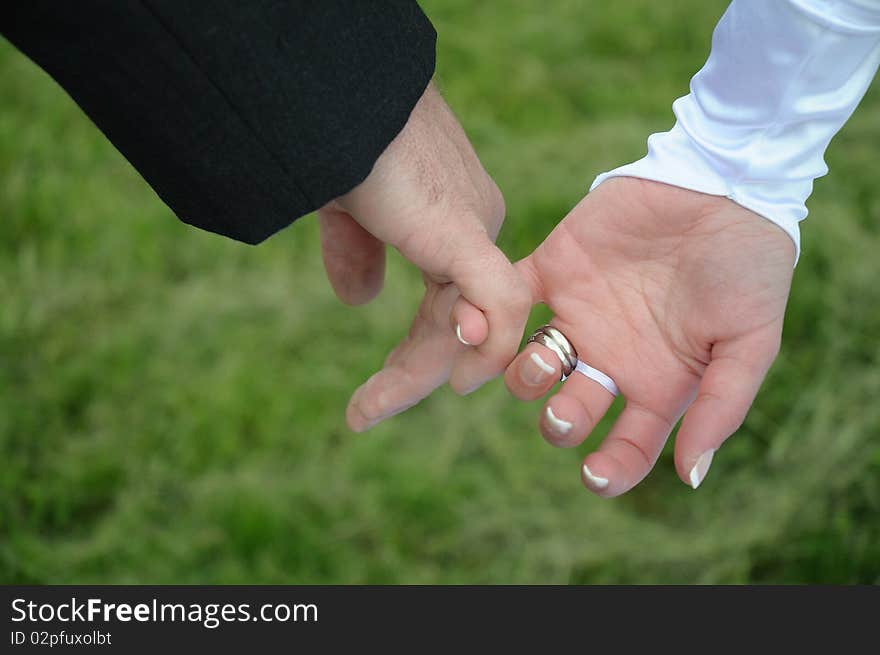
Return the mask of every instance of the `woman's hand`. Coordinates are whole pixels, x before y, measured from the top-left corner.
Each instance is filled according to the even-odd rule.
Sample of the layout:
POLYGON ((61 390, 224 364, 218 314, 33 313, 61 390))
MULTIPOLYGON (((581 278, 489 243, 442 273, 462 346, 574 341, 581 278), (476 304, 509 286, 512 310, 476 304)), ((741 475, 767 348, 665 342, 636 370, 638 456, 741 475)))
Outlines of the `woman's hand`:
POLYGON ((530 305, 528 291, 514 267, 494 243, 504 218, 504 203, 499 190, 482 166, 459 123, 432 84, 413 110, 407 125, 380 157, 367 179, 355 189, 319 210, 323 257, 329 280, 340 299, 351 304, 365 303, 377 295, 383 285, 386 243, 396 248, 422 271, 427 291, 406 338, 387 358, 383 367, 354 393, 346 414, 351 429, 362 431, 418 402, 447 380, 458 393, 467 393, 502 372, 516 352, 530 305), (452 306, 460 294, 483 312, 473 310, 467 328, 451 334, 447 327, 452 306), (467 349, 460 339, 476 346, 467 349))
MULTIPOLYGON (((778 350, 795 255, 793 243, 777 226, 729 200, 652 182, 631 178, 617 178, 604 182, 578 204, 531 255, 516 265, 531 288, 533 301, 546 303, 556 315, 552 322, 575 346, 581 360, 613 377, 626 399, 625 408, 599 449, 586 458, 581 474, 586 487, 603 496, 615 496, 629 490, 649 473, 677 420, 687 411, 676 440, 675 459, 680 479, 696 488, 705 476, 715 450, 740 426, 778 350)), ((553 445, 569 447, 583 442, 614 400, 602 386, 574 372, 546 404, 540 419, 541 433, 553 445)), ((514 395, 527 401, 542 396, 560 379, 558 358, 542 345, 529 344, 508 367, 505 380, 514 395)), ((474 312, 463 301, 453 311, 458 320, 474 312)))

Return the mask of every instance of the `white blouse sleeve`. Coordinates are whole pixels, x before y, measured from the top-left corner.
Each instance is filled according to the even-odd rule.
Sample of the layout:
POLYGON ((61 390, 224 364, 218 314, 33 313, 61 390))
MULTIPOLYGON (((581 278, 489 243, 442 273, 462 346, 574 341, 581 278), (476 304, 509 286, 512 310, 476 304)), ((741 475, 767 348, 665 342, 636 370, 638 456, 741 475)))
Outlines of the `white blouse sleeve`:
POLYGON ((673 102, 676 123, 670 131, 649 136, 648 153, 643 159, 597 176, 590 190, 610 177, 629 176, 653 180, 714 195, 725 196, 780 226, 793 240, 799 255, 800 247, 799 222, 808 215, 805 203, 811 192, 814 179, 828 172, 823 157, 826 147, 860 102, 880 64, 880 0, 733 0, 714 31, 710 58, 692 80, 689 94, 673 102))

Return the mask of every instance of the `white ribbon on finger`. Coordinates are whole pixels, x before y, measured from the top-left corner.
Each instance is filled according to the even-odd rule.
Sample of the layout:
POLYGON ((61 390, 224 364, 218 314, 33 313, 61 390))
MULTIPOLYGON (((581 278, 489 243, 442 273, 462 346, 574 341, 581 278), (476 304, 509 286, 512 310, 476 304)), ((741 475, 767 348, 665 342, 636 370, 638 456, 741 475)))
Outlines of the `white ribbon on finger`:
POLYGON ((599 384, 615 397, 619 395, 619 389, 614 381, 610 376, 587 364, 579 359, 576 366, 575 370, 583 375, 599 384))

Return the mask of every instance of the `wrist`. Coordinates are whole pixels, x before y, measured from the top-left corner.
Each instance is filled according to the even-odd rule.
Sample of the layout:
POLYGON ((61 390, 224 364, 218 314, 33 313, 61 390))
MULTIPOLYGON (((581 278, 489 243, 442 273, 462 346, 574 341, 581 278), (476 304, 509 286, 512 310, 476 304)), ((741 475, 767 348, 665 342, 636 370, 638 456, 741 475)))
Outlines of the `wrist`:
POLYGON ((880 13, 874 3, 846 0, 833 4, 808 0, 769 3, 758 0, 734 0, 715 29, 710 57, 691 82, 691 93, 673 103, 677 122, 671 131, 650 137, 648 154, 644 159, 597 177, 593 187, 610 177, 626 175, 658 181, 729 198, 779 226, 801 251, 798 223, 807 216, 806 201, 812 191, 813 181, 827 173, 823 152, 861 100, 880 64, 880 13))
POLYGON ((800 181, 769 180, 757 181, 738 181, 735 176, 725 175, 715 162, 710 161, 678 123, 669 132, 652 135, 648 141, 648 154, 640 160, 598 175, 591 184, 590 192, 607 179, 619 177, 631 177, 654 181, 710 195, 725 197, 754 213, 756 220, 767 220, 783 231, 791 240, 795 251, 795 263, 800 255, 800 234, 799 223, 807 214, 805 201, 812 187, 811 181, 805 185, 800 181))

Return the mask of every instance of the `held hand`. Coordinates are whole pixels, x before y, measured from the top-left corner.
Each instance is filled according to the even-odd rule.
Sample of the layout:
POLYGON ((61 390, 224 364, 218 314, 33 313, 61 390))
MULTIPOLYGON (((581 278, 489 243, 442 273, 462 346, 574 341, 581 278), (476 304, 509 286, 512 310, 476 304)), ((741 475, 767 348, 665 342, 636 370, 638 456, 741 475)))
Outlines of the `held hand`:
POLYGON ((393 246, 422 271, 427 291, 406 338, 391 352, 382 368, 354 393, 346 413, 350 428, 360 432, 420 401, 447 380, 458 393, 466 393, 501 373, 516 351, 529 308, 529 293, 515 269, 494 243, 504 218, 504 204, 499 189, 482 167, 459 123, 432 84, 417 104, 405 128, 380 157, 367 179, 352 191, 319 210, 323 257, 329 280, 340 299, 353 305, 367 302, 378 294, 383 284, 385 244, 393 246), (450 311, 460 294, 473 305, 465 313, 467 328, 458 331, 459 337, 475 347, 467 348, 448 329, 450 311))
MULTIPOLYGON (((531 255, 516 265, 532 289, 533 301, 546 303, 556 315, 552 322, 574 344, 581 360, 613 377, 627 403, 599 450, 586 457, 581 475, 585 486, 601 496, 615 496, 627 491, 648 475, 677 420, 685 414, 676 442, 675 460, 680 479, 696 488, 705 476, 715 450, 740 426, 778 350, 794 261, 794 247, 788 236, 772 223, 729 200, 635 178, 617 178, 604 182, 578 204, 531 255)), ((546 404, 540 419, 541 433, 553 445, 571 447, 583 442, 614 400, 602 386, 574 372, 546 404)), ((543 345, 529 344, 508 367, 505 379, 513 395, 528 401, 546 394, 559 378, 560 360, 543 345)), ((461 302, 454 311, 473 311, 461 302)))

